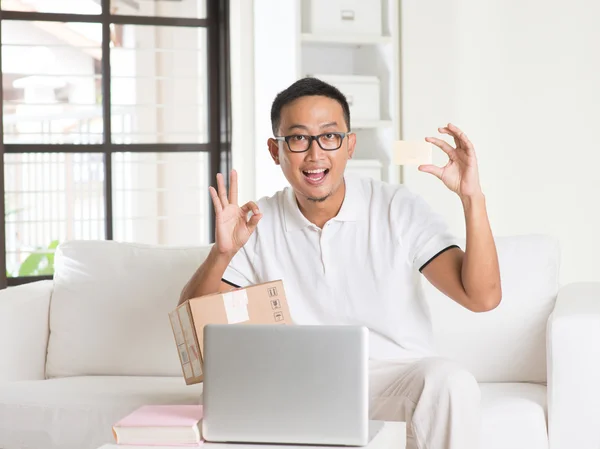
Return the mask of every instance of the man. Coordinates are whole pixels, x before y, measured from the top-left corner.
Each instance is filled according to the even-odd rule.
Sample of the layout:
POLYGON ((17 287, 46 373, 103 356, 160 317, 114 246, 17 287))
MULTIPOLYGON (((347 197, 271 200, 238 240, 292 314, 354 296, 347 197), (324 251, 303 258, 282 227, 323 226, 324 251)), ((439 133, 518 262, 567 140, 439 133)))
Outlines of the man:
POLYGON ((419 293, 415 276, 420 272, 437 288, 459 304, 474 312, 488 311, 496 307, 502 299, 497 255, 479 181, 475 151, 467 136, 452 124, 438 130, 454 139, 454 147, 439 138, 426 138, 448 155, 450 161, 443 167, 429 165, 418 168, 435 176, 460 197, 464 210, 467 237, 465 251, 460 249, 440 218, 431 212, 425 202, 405 187, 343 175, 347 161, 354 153, 357 138, 350 130, 350 114, 347 100, 336 88, 314 78, 304 78, 278 94, 272 105, 271 117, 274 136, 267 144, 274 163, 279 165, 291 186, 268 198, 239 207, 237 203, 237 173, 232 171, 228 197, 221 174, 217 178, 218 190, 209 187, 216 213, 216 241, 208 257, 183 289, 181 301, 193 297, 276 279, 283 279, 292 317, 296 324, 361 324, 370 328, 370 390, 372 419, 407 421, 409 449, 469 449, 477 447, 479 423, 479 390, 474 377, 453 362, 435 356, 427 307, 419 293))

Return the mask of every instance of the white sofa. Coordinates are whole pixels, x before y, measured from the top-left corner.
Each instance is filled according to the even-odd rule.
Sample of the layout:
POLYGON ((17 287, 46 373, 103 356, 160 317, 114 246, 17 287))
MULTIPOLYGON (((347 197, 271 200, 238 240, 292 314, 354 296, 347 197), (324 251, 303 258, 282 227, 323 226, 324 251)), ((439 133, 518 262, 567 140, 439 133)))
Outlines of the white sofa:
MULTIPOLYGON (((208 248, 172 248, 95 241, 63 243, 57 253, 55 279, 0 291, 0 448, 65 449, 93 449, 112 440, 111 425, 124 414, 145 403, 198 403, 201 399, 201 385, 187 386, 183 382, 167 314, 176 305, 181 287, 208 253, 208 248)), ((436 341, 441 354, 458 360, 474 373, 481 385, 483 408, 482 449, 598 449, 600 443, 600 284, 574 284, 558 289, 559 252, 556 240, 541 236, 497 238, 503 285, 503 301, 496 310, 481 315, 465 311, 424 282, 423 290, 431 307, 436 341)))

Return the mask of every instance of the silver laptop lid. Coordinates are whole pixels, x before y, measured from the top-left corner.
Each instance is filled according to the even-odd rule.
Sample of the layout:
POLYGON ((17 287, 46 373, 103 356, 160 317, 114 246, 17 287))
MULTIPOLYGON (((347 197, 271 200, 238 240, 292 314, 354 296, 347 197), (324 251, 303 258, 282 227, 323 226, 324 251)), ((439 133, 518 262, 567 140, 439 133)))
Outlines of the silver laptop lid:
POLYGON ((203 436, 207 441, 228 442, 332 445, 366 445, 369 439, 368 406, 368 330, 361 326, 240 325, 207 325, 204 331, 204 405, 203 436))

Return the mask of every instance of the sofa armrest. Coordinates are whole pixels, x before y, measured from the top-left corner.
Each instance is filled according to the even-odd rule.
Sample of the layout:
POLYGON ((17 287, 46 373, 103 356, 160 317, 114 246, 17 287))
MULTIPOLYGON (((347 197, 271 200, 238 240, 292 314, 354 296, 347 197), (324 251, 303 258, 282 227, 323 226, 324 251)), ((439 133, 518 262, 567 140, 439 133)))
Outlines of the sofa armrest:
POLYGON ((560 289, 554 310, 549 319, 547 333, 548 379, 548 418, 549 448, 554 449, 596 449, 600 447, 600 434, 598 430, 600 415, 600 283, 573 283, 560 289))
POLYGON ((0 290, 0 381, 40 380, 45 378, 45 369, 46 355, 49 332, 49 306, 53 285, 53 281, 39 281, 32 283, 0 290))

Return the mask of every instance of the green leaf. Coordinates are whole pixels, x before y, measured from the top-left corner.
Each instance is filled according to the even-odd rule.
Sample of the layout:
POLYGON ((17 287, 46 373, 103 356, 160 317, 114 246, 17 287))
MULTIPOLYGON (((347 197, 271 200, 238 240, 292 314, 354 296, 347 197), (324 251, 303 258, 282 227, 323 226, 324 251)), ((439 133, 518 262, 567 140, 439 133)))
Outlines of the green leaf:
POLYGON ((38 269, 36 274, 39 275, 53 275, 54 273, 54 267, 49 265, 47 265, 47 266, 41 269, 38 269))
POLYGON ((54 270, 54 263, 55 251, 59 244, 59 240, 54 240, 48 245, 48 249, 52 250, 53 251, 47 254, 48 266, 51 272, 48 274, 53 274, 54 270))
POLYGON ((29 255, 22 263, 19 268, 19 276, 33 276, 38 274, 38 270, 40 265, 42 261, 46 259, 46 254, 41 252, 34 252, 29 255))
POLYGON ((25 259, 20 266, 18 275, 21 276, 54 275, 54 259, 55 251, 59 244, 59 240, 53 240, 47 247, 48 251, 42 248, 38 248, 25 259))

